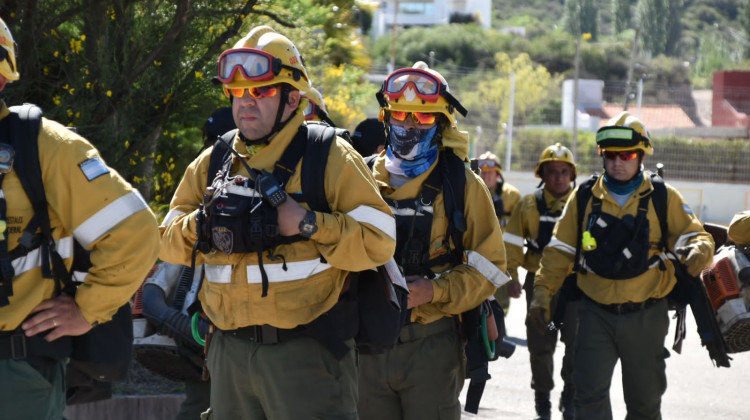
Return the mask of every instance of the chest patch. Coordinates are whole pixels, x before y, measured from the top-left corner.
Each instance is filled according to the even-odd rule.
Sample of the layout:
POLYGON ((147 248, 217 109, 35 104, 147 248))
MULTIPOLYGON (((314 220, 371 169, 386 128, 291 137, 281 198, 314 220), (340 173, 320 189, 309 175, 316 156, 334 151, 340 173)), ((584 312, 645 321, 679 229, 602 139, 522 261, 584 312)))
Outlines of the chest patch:
POLYGON ((79 164, 79 166, 83 173, 86 178, 91 181, 102 175, 109 173, 109 169, 103 162, 99 157, 90 158, 79 164))

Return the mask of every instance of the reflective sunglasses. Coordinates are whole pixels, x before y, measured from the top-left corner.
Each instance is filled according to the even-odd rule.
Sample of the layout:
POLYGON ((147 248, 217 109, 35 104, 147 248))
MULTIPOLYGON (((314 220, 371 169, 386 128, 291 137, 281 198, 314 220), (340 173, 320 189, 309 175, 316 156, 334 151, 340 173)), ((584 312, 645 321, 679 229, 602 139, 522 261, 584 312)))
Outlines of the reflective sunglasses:
POLYGON ((498 166, 499 166, 494 160, 488 159, 482 159, 484 160, 479 160, 478 165, 481 168, 493 169, 498 166))
POLYGON ((308 103, 304 110, 305 120, 312 120, 317 114, 318 107, 317 106, 313 101, 308 99, 308 103))
POLYGON ((286 68, 293 71, 296 76, 298 70, 293 67, 282 64, 281 59, 275 57, 264 51, 251 48, 238 48, 228 50, 222 53, 219 58, 217 66, 217 79, 223 83, 230 83, 234 78, 238 71, 242 74, 245 79, 253 81, 264 81, 272 79, 281 72, 282 68, 286 68))
POLYGON ((441 95, 441 92, 446 90, 442 82, 437 77, 421 69, 407 68, 393 72, 384 82, 384 93, 392 100, 396 99, 402 95, 407 86, 412 86, 420 98, 429 102, 436 102, 441 95))
POLYGON ((266 86, 257 87, 249 88, 230 88, 224 87, 225 95, 240 98, 242 98, 246 91, 253 98, 258 99, 276 96, 280 89, 279 85, 270 85, 266 86))
POLYGON ((637 158, 640 154, 638 150, 631 150, 627 151, 621 151, 617 152, 613 151, 603 151, 602 154, 603 157, 608 160, 615 160, 616 157, 619 157, 623 161, 629 161, 637 158))
POLYGON ((411 112, 401 111, 395 111, 391 110, 390 113, 391 117, 398 121, 406 121, 407 117, 411 114, 412 119, 415 124, 434 124, 438 116, 434 113, 411 112))

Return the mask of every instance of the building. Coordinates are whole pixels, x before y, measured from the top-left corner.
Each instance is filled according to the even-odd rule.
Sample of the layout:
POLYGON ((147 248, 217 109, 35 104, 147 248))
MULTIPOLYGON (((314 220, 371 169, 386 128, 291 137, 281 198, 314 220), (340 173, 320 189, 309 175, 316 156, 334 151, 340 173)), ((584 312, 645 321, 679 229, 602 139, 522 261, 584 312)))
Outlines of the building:
POLYGON ((373 35, 377 37, 390 32, 394 25, 401 27, 447 25, 452 19, 460 19, 468 17, 472 17, 481 25, 488 30, 491 26, 491 0, 382 0, 374 14, 373 19, 373 35), (395 10, 398 4, 398 11, 395 10))
POLYGON ((712 126, 740 127, 750 129, 750 71, 716 71, 713 76, 712 126))

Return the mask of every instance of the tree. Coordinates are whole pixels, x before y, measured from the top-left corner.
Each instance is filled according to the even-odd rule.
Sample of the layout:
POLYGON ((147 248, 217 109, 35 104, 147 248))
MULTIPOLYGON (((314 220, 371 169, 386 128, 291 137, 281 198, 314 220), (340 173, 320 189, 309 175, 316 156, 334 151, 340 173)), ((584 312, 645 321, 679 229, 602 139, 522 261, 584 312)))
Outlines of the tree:
POLYGON ((631 28, 631 0, 612 0, 612 9, 614 28, 614 33, 617 34, 631 28))
POLYGON ((598 10, 594 4, 594 0, 566 0, 565 5, 564 26, 567 32, 575 36, 585 33, 590 33, 593 40, 596 40, 598 35, 598 10))
POLYGON ((649 52, 654 56, 666 53, 668 28, 667 23, 669 19, 669 0, 639 0, 636 11, 637 24, 641 32, 641 44, 644 50, 649 52))
POLYGON ((357 60, 360 52, 355 46, 351 13, 354 0, 323 1, 307 0, 229 0, 218 2, 206 0, 38 0, 26 2, 8 1, 0 4, 0 15, 9 25, 19 47, 18 65, 21 72, 21 81, 8 87, 4 93, 8 103, 32 102, 40 105, 48 117, 72 126, 98 147, 106 161, 140 189, 146 199, 163 208, 168 202, 184 167, 194 158, 202 143, 200 128, 210 113, 227 102, 219 88, 211 83, 219 54, 234 44, 251 26, 269 24, 292 39, 310 64, 310 73, 334 60, 341 63, 357 60))

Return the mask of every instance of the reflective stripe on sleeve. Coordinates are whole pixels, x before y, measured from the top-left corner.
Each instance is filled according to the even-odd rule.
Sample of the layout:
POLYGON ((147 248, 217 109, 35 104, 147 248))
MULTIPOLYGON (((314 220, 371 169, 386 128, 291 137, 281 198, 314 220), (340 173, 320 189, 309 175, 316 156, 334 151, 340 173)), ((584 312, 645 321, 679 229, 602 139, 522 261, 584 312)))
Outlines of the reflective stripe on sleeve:
POLYGON ((674 249, 679 249, 677 248, 688 246, 691 239, 699 234, 699 232, 690 232, 680 236, 677 240, 675 244, 674 249))
POLYGON ((396 226, 395 219, 388 214, 369 206, 361 205, 346 214, 353 218, 358 222, 363 223, 367 223, 375 227, 395 240, 396 240, 396 226))
POLYGON ((510 233, 506 232, 504 233, 503 234, 503 238, 504 242, 513 245, 520 247, 524 247, 524 242, 523 238, 517 235, 510 233))
POLYGON ((546 215, 542 215, 544 216, 540 216, 540 222, 546 222, 555 223, 560 218, 558 217, 546 215))
POLYGON ((173 209, 168 212, 162 222, 161 226, 164 227, 168 226, 172 221, 172 220, 181 215, 185 214, 185 212, 179 210, 173 209))
MULTIPOLYGON (((405 216, 413 216, 416 212, 418 216, 419 215, 423 215, 422 211, 417 213, 415 209, 407 208, 400 208, 390 207, 394 215, 405 216)), ((433 206, 422 206, 421 209, 424 212, 428 213, 433 214, 433 206)))
POLYGON ((141 210, 148 209, 148 205, 137 191, 133 191, 115 200, 92 216, 81 224, 74 231, 74 236, 84 247, 88 247, 92 243, 122 221, 141 210))
MULTIPOLYGON (((41 266, 41 248, 38 247, 27 254, 27 255, 14 259, 11 263, 17 276, 25 272, 41 266)), ((63 259, 67 259, 73 257, 73 237, 69 236, 55 242, 55 246, 59 254, 63 259)))
POLYGON ((575 247, 561 241, 553 236, 551 240, 547 246, 568 254, 575 255, 576 251, 575 247))
POLYGON ((500 270, 497 266, 478 252, 469 250, 471 251, 465 251, 467 260, 466 264, 474 268, 496 287, 501 287, 512 279, 500 270))

